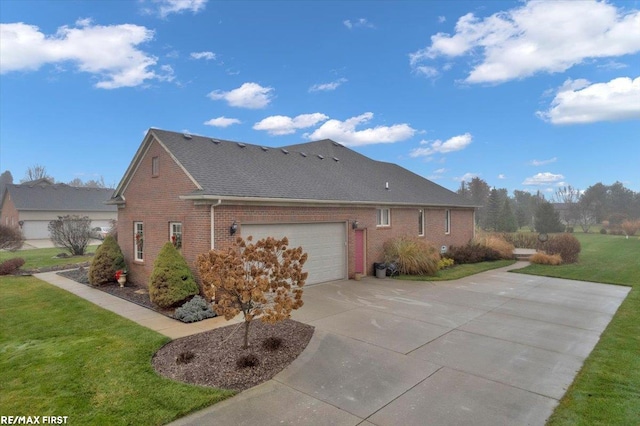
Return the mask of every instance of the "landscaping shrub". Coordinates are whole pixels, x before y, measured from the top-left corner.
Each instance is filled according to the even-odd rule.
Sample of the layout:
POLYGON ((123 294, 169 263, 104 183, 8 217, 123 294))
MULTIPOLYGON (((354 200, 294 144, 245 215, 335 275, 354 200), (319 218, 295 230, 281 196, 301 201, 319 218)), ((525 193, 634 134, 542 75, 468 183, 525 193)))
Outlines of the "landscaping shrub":
POLYGON ((195 357, 195 353, 191 351, 184 351, 186 352, 181 352, 176 358, 176 364, 187 364, 191 362, 195 357))
POLYGON ((640 229, 640 220, 633 221, 627 220, 626 220, 622 222, 621 227, 624 232, 627 236, 634 236, 636 232, 640 229))
POLYGON ((447 257, 453 259, 456 264, 460 264, 477 263, 485 261, 492 261, 501 259, 500 253, 493 249, 476 243, 471 242, 464 246, 451 246, 446 256, 447 257))
POLYGON ((176 306, 185 301, 186 299, 199 293, 199 288, 194 278, 192 273, 183 257, 171 242, 167 242, 162 248, 155 261, 149 284, 149 295, 152 302, 162 308, 168 308, 176 306))
POLYGON ((536 249, 538 244, 538 234, 534 233, 519 232, 517 233, 504 233, 500 234, 505 240, 517 248, 521 248, 536 249))
POLYGON ((559 265, 562 263, 562 259, 559 254, 555 254, 551 255, 543 252, 537 252, 528 259, 531 263, 547 265, 559 265))
POLYGON ((183 322, 188 323, 200 321, 209 318, 215 317, 216 315, 211 306, 203 297, 197 295, 180 307, 175 310, 174 317, 183 322))
POLYGON ((398 237, 384 243, 383 248, 386 262, 396 264, 398 270, 401 274, 416 275, 433 275, 437 272, 440 255, 437 250, 433 245, 422 240, 408 237, 398 237))
POLYGON ((545 251, 549 254, 560 254, 563 263, 574 263, 578 261, 578 257, 582 247, 576 237, 570 234, 564 233, 551 236, 545 245, 545 251))
POLYGON ((514 245, 508 242, 499 234, 490 233, 490 234, 483 233, 478 235, 474 238, 474 242, 480 245, 488 247, 498 252, 502 259, 512 259, 514 256, 513 252, 515 248, 514 245))
POLYGON ((88 276, 90 284, 97 286, 115 281, 115 275, 117 270, 125 270, 126 266, 123 254, 118 244, 113 236, 107 235, 102 243, 97 249, 91 263, 88 276))
POLYGON ((444 269, 453 266, 455 262, 454 261, 453 259, 445 257, 444 257, 440 259, 438 263, 438 269, 444 269))
POLYGON ((605 235, 607 234, 607 232, 606 228, 601 228, 600 230, 600 234, 605 235))
POLYGON ((20 267, 24 265, 25 261, 23 258, 13 258, 5 261, 0 264, 0 275, 7 275, 15 273, 20 267))
MULTIPOLYGON (((21 248, 24 242, 24 236, 19 228, 0 224, 0 249, 6 250, 13 251, 17 250, 21 248)), ((0 198, 2 195, 0 193, 0 198)))

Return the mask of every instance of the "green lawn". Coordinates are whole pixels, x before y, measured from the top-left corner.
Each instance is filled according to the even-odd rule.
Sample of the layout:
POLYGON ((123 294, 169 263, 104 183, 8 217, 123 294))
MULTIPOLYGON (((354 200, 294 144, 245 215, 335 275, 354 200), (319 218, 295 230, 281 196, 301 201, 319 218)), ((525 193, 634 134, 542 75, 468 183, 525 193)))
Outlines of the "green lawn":
POLYGON ((548 425, 638 425, 640 417, 640 240, 637 236, 627 239, 622 236, 575 233, 583 246, 579 262, 573 265, 551 266, 531 265, 516 272, 589 281, 602 282, 630 286, 632 289, 607 328, 549 421, 548 425))
POLYGON ((494 269, 508 266, 514 264, 515 260, 499 260, 501 261, 483 262, 472 264, 466 264, 456 265, 450 268, 439 270, 436 275, 401 275, 396 278, 400 280, 421 281, 443 281, 459 279, 468 276, 494 269))
POLYGON ((152 355, 170 339, 32 277, 1 277, 0 282, 0 380, 1 410, 3 415, 46 415, 69 416, 68 424, 87 425, 161 425, 231 396, 231 392, 183 384, 166 379, 156 374, 151 364, 152 355))
POLYGON ((87 247, 87 255, 83 256, 77 256, 66 258, 56 258, 55 256, 66 251, 62 248, 51 248, 37 249, 19 250, 14 252, 0 251, 0 263, 12 258, 22 257, 26 262, 21 269, 29 270, 30 269, 47 267, 88 262, 92 258, 91 254, 95 253, 98 245, 93 245, 87 247))

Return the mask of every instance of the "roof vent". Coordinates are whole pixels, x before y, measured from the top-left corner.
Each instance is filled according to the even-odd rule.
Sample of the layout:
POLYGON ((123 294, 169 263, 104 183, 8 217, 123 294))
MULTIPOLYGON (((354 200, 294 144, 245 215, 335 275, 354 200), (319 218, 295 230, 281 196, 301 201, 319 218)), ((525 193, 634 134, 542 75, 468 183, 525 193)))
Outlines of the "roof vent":
POLYGON ((236 144, 241 148, 245 148, 246 146, 246 144, 242 143, 241 144, 240 142, 236 144))
POLYGON ((269 151, 269 148, 265 146, 261 146, 261 149, 265 152, 269 151))
POLYGON ((215 138, 211 138, 211 140, 215 145, 216 143, 216 145, 221 143, 221 141, 220 140, 215 138))
POLYGON ((323 158, 324 160, 324 156, 323 156, 319 154, 318 153, 317 157, 322 160, 323 158))
POLYGON ((332 141, 333 145, 337 147, 338 147, 342 145, 334 141, 332 141))
POLYGON ((300 154, 301 156, 306 158, 307 156, 308 155, 304 152, 300 152, 300 154))
POLYGON ((339 160, 340 159, 336 157, 332 157, 334 161, 338 162, 339 160))
POLYGON ((191 140, 192 138, 192 136, 190 134, 186 133, 184 133, 183 136, 186 139, 191 140))
POLYGON ((387 190, 391 189, 389 187, 389 182, 385 182, 385 189, 387 190))
POLYGON ((289 151, 283 148, 280 150, 285 154, 289 154, 289 151))

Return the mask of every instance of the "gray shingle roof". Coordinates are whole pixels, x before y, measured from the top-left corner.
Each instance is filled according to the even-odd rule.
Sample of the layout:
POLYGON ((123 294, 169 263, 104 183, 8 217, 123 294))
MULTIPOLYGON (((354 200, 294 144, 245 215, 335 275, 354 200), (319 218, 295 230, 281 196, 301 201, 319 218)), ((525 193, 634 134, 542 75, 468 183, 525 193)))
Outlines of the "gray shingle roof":
POLYGON ((325 140, 277 148, 227 141, 192 135, 188 139, 181 133, 152 129, 151 133, 168 149, 202 188, 190 195, 251 197, 283 199, 334 201, 338 202, 460 206, 470 207, 474 205, 457 194, 403 168, 394 164, 373 160, 330 140, 325 140))
POLYGON ((17 210, 44 211, 62 211, 113 212, 117 210, 117 207, 113 205, 106 205, 105 202, 110 199, 113 193, 114 189, 96 188, 74 187, 64 184, 37 184, 33 185, 25 184, 8 184, 6 188, 17 210))

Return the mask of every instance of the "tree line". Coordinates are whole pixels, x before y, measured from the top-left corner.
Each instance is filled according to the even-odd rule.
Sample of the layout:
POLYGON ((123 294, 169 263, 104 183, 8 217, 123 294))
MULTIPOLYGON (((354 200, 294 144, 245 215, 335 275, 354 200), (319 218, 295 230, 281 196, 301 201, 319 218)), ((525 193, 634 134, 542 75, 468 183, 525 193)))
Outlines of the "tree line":
POLYGON ((463 181, 456 192, 479 206, 476 215, 476 225, 485 230, 504 232, 512 232, 524 227, 540 232, 555 232, 564 230, 565 226, 572 228, 580 226, 585 233, 595 224, 607 223, 613 226, 617 226, 628 220, 640 220, 640 193, 632 191, 619 182, 609 185, 597 183, 582 191, 571 186, 559 187, 549 201, 539 190, 535 193, 517 190, 510 196, 507 189, 490 187, 487 182, 475 176, 469 183, 463 181), (539 229, 543 222, 554 222, 551 227, 560 229, 543 231, 539 229))
MULTIPOLYGON (((56 183, 56 179, 49 175, 45 167, 37 164, 28 168, 24 176, 20 181, 21 184, 24 183, 45 179, 52 183, 56 183)), ((101 188, 108 188, 102 176, 97 179, 91 179, 84 181, 79 178, 75 178, 65 184, 74 187, 101 188)), ((0 176, 0 188, 3 188, 5 185, 14 183, 14 179, 12 174, 9 170, 5 170, 0 176)))

